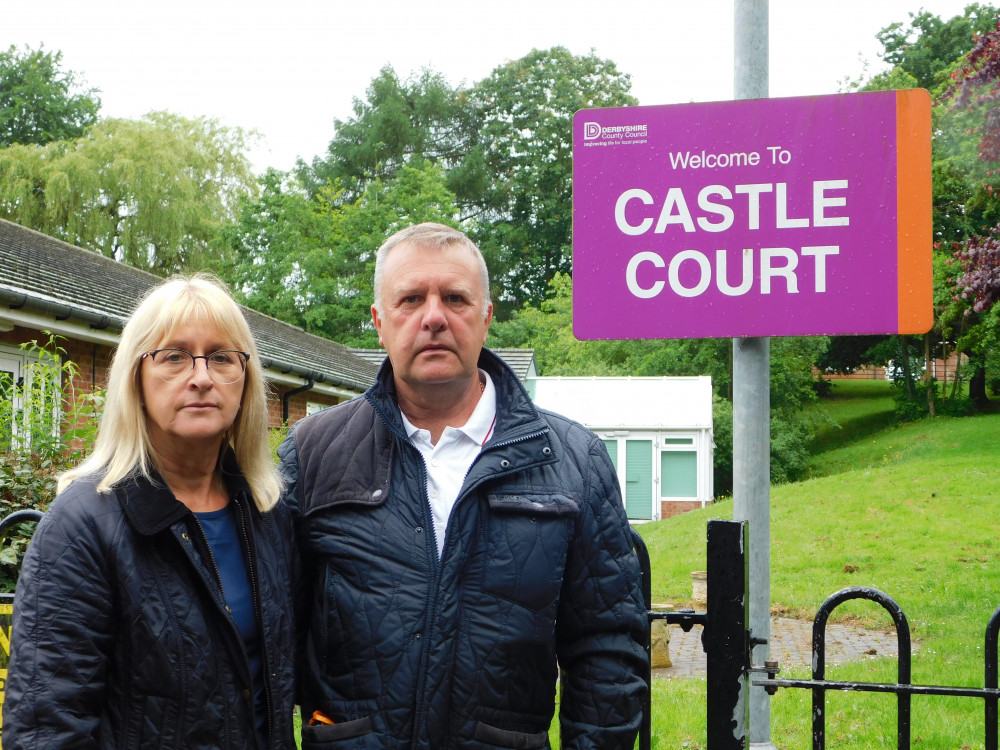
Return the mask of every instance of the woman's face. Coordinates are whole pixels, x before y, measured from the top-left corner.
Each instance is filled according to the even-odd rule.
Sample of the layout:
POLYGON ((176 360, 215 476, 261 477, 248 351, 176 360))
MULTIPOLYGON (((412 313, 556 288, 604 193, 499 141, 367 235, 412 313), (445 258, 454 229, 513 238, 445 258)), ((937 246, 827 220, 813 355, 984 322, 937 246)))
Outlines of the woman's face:
MULTIPOLYGON (((141 385, 149 437, 154 448, 160 453, 183 454, 187 452, 217 456, 222 437, 233 423, 239 411, 245 380, 245 374, 234 383, 222 384, 216 382, 204 359, 196 359, 192 370, 175 382, 166 382, 158 375, 152 357, 146 357, 141 363, 141 385)), ((180 349, 195 355, 207 355, 219 351, 238 348, 211 323, 193 323, 181 326, 173 335, 157 343, 156 349, 180 349)))

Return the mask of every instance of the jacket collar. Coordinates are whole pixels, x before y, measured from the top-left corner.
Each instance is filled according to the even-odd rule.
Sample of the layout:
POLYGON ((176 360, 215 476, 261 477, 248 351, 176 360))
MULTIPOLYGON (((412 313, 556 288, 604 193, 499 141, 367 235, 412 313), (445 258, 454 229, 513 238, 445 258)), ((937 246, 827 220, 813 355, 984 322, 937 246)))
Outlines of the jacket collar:
MULTIPOLYGON (((489 374, 496 388, 497 410, 497 421, 491 441, 517 439, 522 436, 548 429, 548 425, 541 417, 526 390, 514 372, 500 357, 484 347, 479 357, 478 366, 489 374)), ((391 361, 386 357, 378 373, 375 384, 367 391, 366 396, 389 428, 398 437, 406 441, 407 435, 398 405, 397 394, 391 361)))
MULTIPOLYGON (((115 493, 129 522, 137 532, 150 537, 189 515, 188 507, 176 499, 166 483, 155 469, 151 469, 149 477, 144 476, 141 471, 136 470, 115 487, 115 493)), ((239 468, 232 450, 228 448, 221 458, 223 478, 231 496, 235 501, 250 496, 249 487, 239 468)))

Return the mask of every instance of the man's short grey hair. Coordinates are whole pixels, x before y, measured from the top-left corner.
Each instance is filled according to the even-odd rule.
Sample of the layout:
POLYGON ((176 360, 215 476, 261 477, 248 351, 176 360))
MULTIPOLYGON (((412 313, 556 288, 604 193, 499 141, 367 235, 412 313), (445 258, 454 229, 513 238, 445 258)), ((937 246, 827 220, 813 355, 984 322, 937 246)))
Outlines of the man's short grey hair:
POLYGON ((479 267, 481 284, 483 291, 482 313, 484 317, 491 303, 489 272, 484 258, 478 246, 465 234, 459 230, 438 223, 426 222, 420 224, 412 225, 397 232, 388 238, 376 252, 374 279, 374 307, 381 317, 384 313, 382 294, 382 286, 385 262, 388 255, 395 247, 407 243, 416 246, 432 248, 443 248, 453 245, 465 247, 475 258, 479 267))

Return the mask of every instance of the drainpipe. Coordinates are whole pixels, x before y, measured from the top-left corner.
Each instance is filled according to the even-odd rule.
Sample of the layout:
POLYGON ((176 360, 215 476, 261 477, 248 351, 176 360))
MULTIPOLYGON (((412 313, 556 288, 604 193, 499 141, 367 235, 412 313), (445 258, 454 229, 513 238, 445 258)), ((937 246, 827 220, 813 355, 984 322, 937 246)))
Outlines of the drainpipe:
POLYGON ((282 424, 288 424, 290 402, 291 398, 299 394, 312 389, 315 385, 315 379, 309 378, 308 382, 302 386, 285 392, 282 398, 282 424))

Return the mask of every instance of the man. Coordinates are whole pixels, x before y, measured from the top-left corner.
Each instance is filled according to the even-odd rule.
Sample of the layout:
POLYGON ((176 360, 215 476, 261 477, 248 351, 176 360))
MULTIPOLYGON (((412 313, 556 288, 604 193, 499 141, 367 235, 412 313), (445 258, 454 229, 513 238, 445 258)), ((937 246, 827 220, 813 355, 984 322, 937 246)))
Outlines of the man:
POLYGON ((557 666, 562 670, 561 741, 566 748, 632 748, 640 723, 645 653, 639 644, 646 624, 637 565, 613 467, 601 440, 578 424, 535 408, 514 373, 484 346, 492 315, 487 268, 479 249, 462 233, 438 224, 421 224, 392 235, 377 252, 372 320, 388 356, 373 387, 364 396, 297 422, 279 450, 307 571, 299 695, 304 714, 303 745, 356 737, 357 748, 545 748, 554 706, 557 666))

